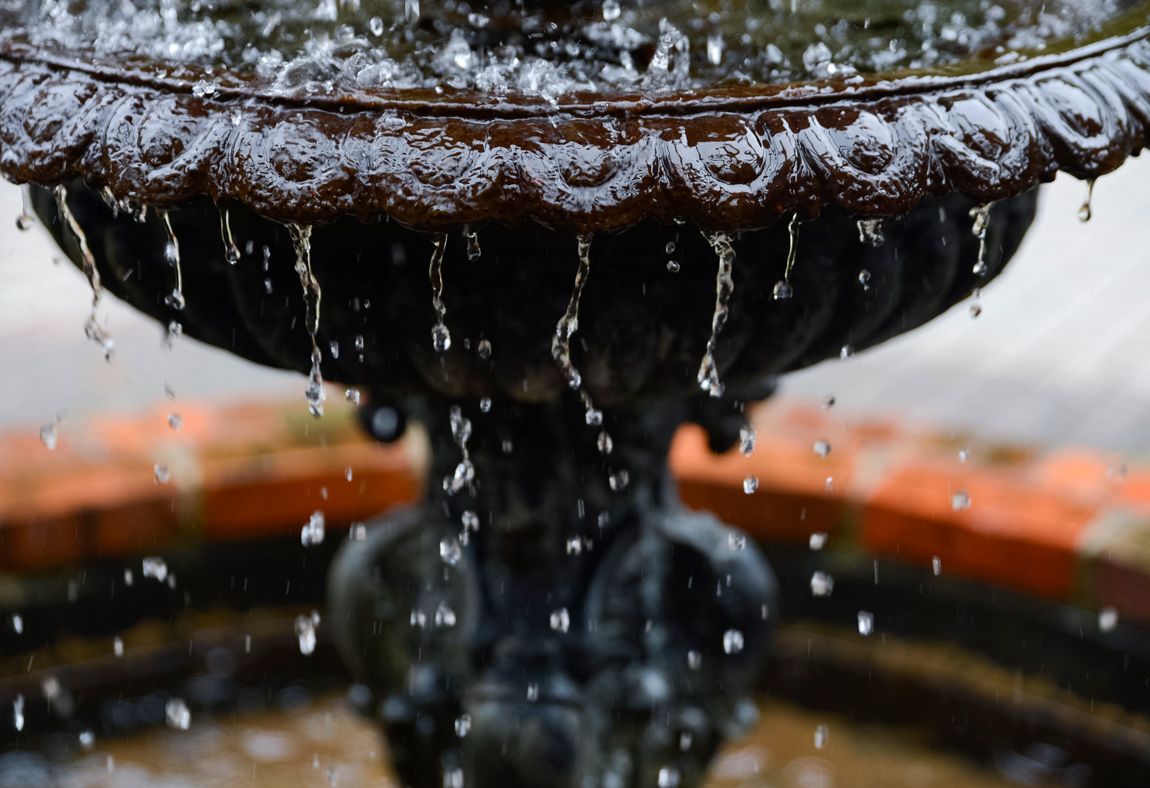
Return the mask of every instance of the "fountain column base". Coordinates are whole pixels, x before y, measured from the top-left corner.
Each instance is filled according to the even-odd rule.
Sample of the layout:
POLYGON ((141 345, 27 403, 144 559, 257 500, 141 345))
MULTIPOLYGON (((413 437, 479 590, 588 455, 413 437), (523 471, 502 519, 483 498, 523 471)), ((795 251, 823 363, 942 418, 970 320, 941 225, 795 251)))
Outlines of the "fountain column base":
POLYGON ((720 742, 744 732, 757 716, 751 693, 773 628, 777 591, 773 572, 751 540, 707 514, 688 512, 678 501, 666 472, 666 450, 687 406, 661 402, 634 413, 606 412, 602 427, 612 434, 612 453, 601 454, 598 436, 573 398, 565 404, 521 405, 452 413, 447 406, 420 413, 431 433, 434 455, 427 501, 417 508, 386 515, 369 526, 365 540, 346 543, 330 572, 330 614, 342 654, 365 687, 363 709, 384 727, 400 777, 409 786, 689 786, 698 784, 720 742), (469 420, 466 458, 473 464, 474 478, 452 490, 463 455, 459 436, 469 420))

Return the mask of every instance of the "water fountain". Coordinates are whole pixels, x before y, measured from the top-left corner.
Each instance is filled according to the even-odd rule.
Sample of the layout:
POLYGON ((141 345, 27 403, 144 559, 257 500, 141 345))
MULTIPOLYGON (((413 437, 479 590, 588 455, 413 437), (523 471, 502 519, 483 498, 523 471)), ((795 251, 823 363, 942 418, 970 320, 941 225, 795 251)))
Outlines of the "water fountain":
MULTIPOLYGON (((345 661, 367 689, 361 706, 384 726, 397 770, 409 785, 696 785, 719 744, 753 723, 751 691, 777 615, 776 580, 759 550, 737 530, 678 506, 665 458, 675 427, 688 420, 706 427, 713 450, 755 449, 743 409, 771 394, 778 374, 863 349, 929 320, 989 282, 1010 259, 1035 214, 1036 186, 1063 171, 1092 182, 1141 149, 1150 115, 1150 60, 1144 3, 938 3, 552 4, 373 2, 114 5, 92 0, 73 9, 45 0, 0 9, 0 171, 29 187, 30 206, 92 284, 94 304, 108 291, 182 333, 256 361, 305 373, 307 407, 322 416, 326 381, 343 383, 378 440, 396 440, 411 417, 427 427, 433 450, 427 497, 421 507, 387 515, 342 550, 330 574, 329 613, 345 661)), ((94 308, 85 330, 109 355, 114 347, 94 308)))

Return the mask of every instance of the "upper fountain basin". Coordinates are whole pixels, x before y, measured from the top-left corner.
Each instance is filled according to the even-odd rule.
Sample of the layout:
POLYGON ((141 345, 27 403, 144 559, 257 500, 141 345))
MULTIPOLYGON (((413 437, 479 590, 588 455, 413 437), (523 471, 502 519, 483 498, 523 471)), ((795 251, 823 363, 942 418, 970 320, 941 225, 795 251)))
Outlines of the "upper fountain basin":
POLYGON ((1150 52, 1147 3, 928 3, 813 0, 732 4, 507 4, 347 2, 262 3, 81 2, 65 8, 56 0, 40 0, 0 9, 0 171, 12 180, 51 185, 75 176, 123 202, 166 208, 199 194, 242 203, 266 219, 311 225, 349 214, 367 222, 385 214, 410 227, 435 231, 530 220, 578 234, 623 228, 648 218, 728 231, 764 227, 793 211, 810 218, 830 203, 858 216, 903 216, 925 196, 960 191, 981 204, 1022 194, 1062 169, 1085 179, 1105 174, 1142 147, 1150 112, 1150 52))

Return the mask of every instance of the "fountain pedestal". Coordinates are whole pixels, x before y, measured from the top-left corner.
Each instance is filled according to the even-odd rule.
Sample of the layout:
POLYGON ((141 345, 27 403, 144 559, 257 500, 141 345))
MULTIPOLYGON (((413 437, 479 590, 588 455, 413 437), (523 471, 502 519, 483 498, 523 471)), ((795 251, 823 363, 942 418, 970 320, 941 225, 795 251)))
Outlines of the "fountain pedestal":
POLYGON ((436 407, 419 416, 429 426, 434 450, 426 503, 416 509, 386 516, 369 527, 365 540, 347 542, 331 571, 329 608, 342 654, 371 693, 364 710, 381 720, 405 785, 436 787, 462 779, 469 785, 545 786, 697 784, 717 746, 755 720, 752 690, 778 610, 774 576, 754 543, 709 515, 688 512, 678 503, 665 460, 674 429, 688 414, 683 402, 653 403, 637 412, 606 411, 603 426, 611 430, 612 451, 603 454, 581 403, 573 395, 546 405, 510 404, 489 410, 436 407))

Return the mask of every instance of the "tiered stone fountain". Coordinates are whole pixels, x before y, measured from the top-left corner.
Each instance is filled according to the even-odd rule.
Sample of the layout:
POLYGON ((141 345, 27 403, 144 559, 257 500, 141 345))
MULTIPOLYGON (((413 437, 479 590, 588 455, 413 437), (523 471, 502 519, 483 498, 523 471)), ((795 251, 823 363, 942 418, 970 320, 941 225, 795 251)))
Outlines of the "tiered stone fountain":
MULTIPOLYGON (((379 440, 397 439, 409 417, 425 424, 434 449, 425 503, 373 522, 366 539, 347 543, 330 574, 329 617, 348 666, 368 689, 361 706, 383 724, 398 772, 412 786, 684 786, 697 784, 718 745, 754 722, 750 693, 777 614, 775 578, 759 550, 738 531, 679 506, 665 463, 673 430, 686 420, 706 427, 714 450, 755 448, 744 406, 770 395, 778 374, 866 348, 929 320, 989 282, 1013 254, 1035 213, 1035 186, 1061 170, 1092 180, 1142 148, 1150 112, 1150 51, 1145 4, 842 3, 491 5, 347 2, 192 5, 136 0, 136 8, 92 0, 74 9, 46 0, 0 10, 0 170, 30 187, 31 206, 92 284, 94 304, 108 291, 181 332, 258 362, 304 372, 308 408, 322 415, 326 380, 344 384, 379 440)), ((94 308, 86 330, 110 354, 114 347, 94 308)))

